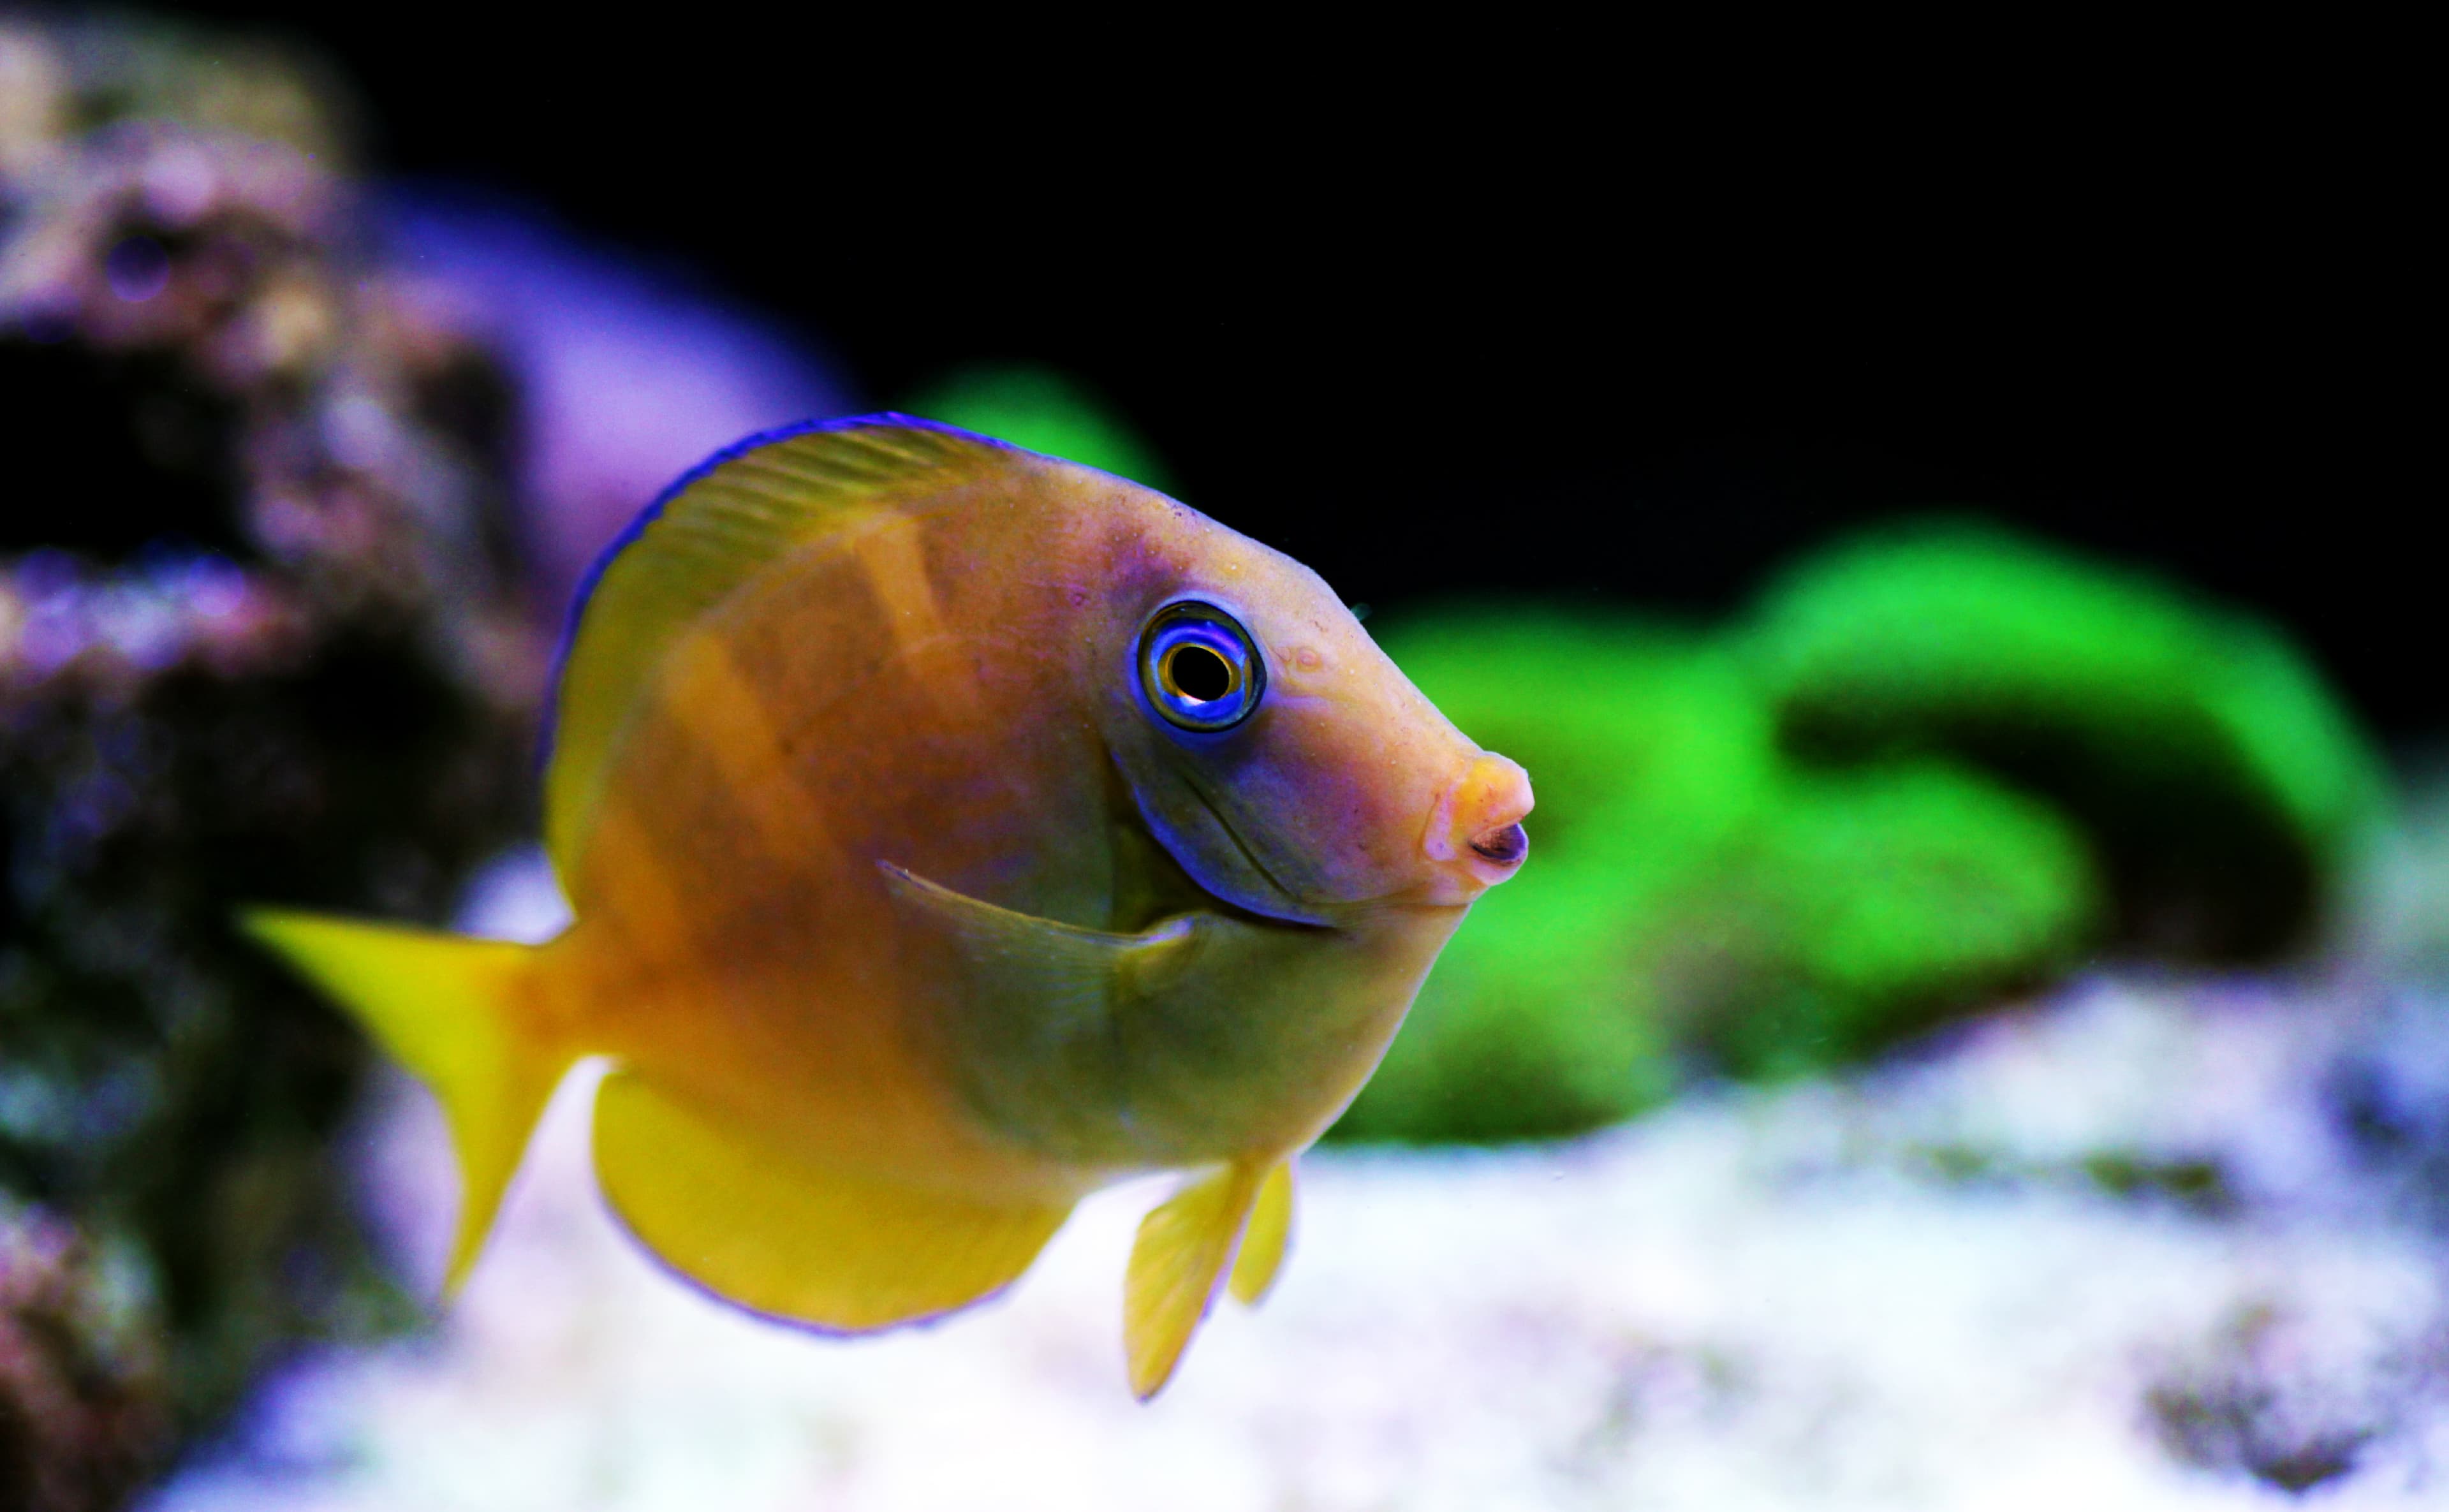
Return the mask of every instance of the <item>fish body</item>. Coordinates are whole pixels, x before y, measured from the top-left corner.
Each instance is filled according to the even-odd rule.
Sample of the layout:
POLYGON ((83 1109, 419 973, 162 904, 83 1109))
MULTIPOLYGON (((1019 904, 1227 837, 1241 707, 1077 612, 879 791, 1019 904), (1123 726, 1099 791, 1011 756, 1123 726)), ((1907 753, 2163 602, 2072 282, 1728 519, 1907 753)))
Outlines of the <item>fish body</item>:
POLYGON ((927 423, 882 415, 756 438, 680 483, 607 560, 574 621, 546 783, 547 841, 575 922, 535 949, 278 912, 251 915, 254 929, 352 1008, 443 1097, 469 1184, 453 1278, 472 1262, 545 1097, 579 1057, 612 1060, 595 1108, 595 1166, 613 1211, 667 1265, 742 1307, 828 1330, 861 1332, 965 1307, 1017 1278, 1082 1195, 1139 1172, 1183 1170, 1191 1179, 1144 1224, 1125 1289, 1132 1384, 1144 1397, 1160 1388, 1220 1285, 1255 1300, 1282 1253, 1291 1215, 1290 1163, 1359 1090, 1470 901, 1519 865, 1530 788, 1518 766, 1473 746, 1401 677, 1314 572, 1173 501, 1118 478, 927 423))

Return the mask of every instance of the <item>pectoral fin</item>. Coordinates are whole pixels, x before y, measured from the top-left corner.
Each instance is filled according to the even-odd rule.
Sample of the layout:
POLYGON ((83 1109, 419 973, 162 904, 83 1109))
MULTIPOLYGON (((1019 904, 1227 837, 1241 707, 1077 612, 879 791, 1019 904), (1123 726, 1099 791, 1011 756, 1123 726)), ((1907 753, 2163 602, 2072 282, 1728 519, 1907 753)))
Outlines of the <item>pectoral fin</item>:
POLYGON ((1293 1214, 1292 1164, 1288 1159, 1272 1167, 1261 1185, 1227 1286, 1233 1296, 1245 1305, 1256 1305, 1269 1292, 1288 1248, 1293 1214))
POLYGON ((1036 987, 1033 996, 1062 1000, 1092 998, 1101 1004, 1116 994, 1143 994, 1159 989, 1185 966, 1197 947, 1198 916, 1184 915, 1166 920, 1142 934, 1123 934, 1087 928, 1009 909, 948 889, 888 862, 878 864, 894 895, 906 906, 927 915, 957 940, 974 964, 994 967, 1015 987, 1036 987))
POLYGON ((1033 1203, 993 1205, 822 1169, 762 1144, 630 1073, 617 1073, 604 1081, 595 1112, 595 1158, 605 1196, 634 1235, 665 1263, 721 1297, 762 1314, 839 1331, 862 1332, 928 1318, 980 1301, 1018 1278, 1068 1215, 1068 1207, 1033 1203))
POLYGON ((1143 1218, 1128 1264, 1125 1296, 1126 1344, 1131 1388, 1142 1401, 1147 1400, 1164 1387, 1224 1281, 1251 1214, 1260 1185, 1259 1173, 1238 1163, 1191 1182, 1143 1218))
POLYGON ((1138 935, 1101 931, 1020 913, 947 889, 892 865, 883 865, 886 889, 905 914, 917 967, 935 981, 929 1034, 954 1086, 972 1111, 995 1130, 1057 1158, 1089 1165, 1173 1162, 1148 1159, 1137 1104, 1167 1085, 1147 1071, 1147 1050, 1166 1043, 1147 1008, 1183 978, 1194 960, 1205 958, 1217 920, 1205 914, 1177 915, 1138 935))

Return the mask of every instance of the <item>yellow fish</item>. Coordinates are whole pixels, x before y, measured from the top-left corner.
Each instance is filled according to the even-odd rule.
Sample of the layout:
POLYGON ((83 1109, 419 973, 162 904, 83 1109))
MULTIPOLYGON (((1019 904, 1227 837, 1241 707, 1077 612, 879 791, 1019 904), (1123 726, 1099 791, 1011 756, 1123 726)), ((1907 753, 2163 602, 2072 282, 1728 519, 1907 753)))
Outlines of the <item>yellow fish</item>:
POLYGON ((666 1265, 744 1309, 827 1330, 867 1332, 971 1306, 1016 1280, 1087 1192, 1155 1169, 1188 1177, 1140 1226, 1124 1286, 1128 1379, 1143 1400, 1163 1386, 1220 1287, 1255 1302, 1286 1250, 1293 1161, 1358 1093, 1470 903, 1519 867, 1532 792, 1521 767, 1467 740, 1391 663, 1316 573, 1160 494, 1112 476, 928 422, 890 414, 804 427, 742 442, 680 481, 604 560, 572 622, 545 788, 547 843, 575 923, 536 948, 267 909, 247 927, 350 1009, 442 1100, 466 1182, 450 1285, 466 1276, 549 1094, 580 1057, 611 1059, 593 1111, 593 1162, 610 1207, 666 1265))

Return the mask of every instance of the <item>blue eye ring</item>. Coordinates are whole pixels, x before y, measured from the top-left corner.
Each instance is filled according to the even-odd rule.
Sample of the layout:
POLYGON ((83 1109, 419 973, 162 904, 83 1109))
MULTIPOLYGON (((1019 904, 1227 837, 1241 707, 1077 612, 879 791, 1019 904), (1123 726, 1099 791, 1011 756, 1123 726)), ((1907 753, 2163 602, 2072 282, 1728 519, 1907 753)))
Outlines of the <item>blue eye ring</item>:
POLYGON ((1266 686, 1265 665, 1255 641, 1236 620, 1213 604, 1193 601, 1169 603, 1150 618, 1140 638, 1139 673, 1146 697, 1161 718, 1180 729, 1213 734, 1238 726, 1258 707, 1266 686))

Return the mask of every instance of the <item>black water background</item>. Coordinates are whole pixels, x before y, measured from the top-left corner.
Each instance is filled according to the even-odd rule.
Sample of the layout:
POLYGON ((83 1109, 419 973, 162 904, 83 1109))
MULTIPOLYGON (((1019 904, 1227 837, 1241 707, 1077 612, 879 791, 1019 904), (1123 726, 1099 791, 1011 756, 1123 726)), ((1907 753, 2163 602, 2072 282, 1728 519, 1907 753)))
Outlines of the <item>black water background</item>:
POLYGON ((280 29, 324 50, 364 91, 372 157, 385 171, 488 184, 553 207, 579 228, 685 264, 830 346, 879 404, 975 359, 1051 361, 1095 384, 1153 439, 1189 501, 1313 563, 1349 598, 1379 603, 1488 589, 1610 596, 1690 613, 1731 607, 1794 552, 1863 522, 1933 508, 1976 511, 2152 566, 2274 615, 2303 638, 2368 719, 2401 744, 2449 734, 2449 692, 2438 672, 2439 568, 2421 524, 2440 512, 2438 305, 2419 275, 2440 252, 2414 192, 2415 96, 2380 38, 2054 33, 1995 48, 1969 37, 1879 40, 1770 34, 1719 44, 1575 33, 1539 16, 1484 17, 1468 35, 1088 34, 1051 46, 1033 21, 990 37, 950 15, 804 13, 710 5, 550 24, 500 8, 187 7, 189 13, 280 29))

